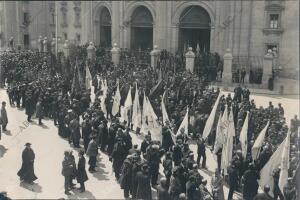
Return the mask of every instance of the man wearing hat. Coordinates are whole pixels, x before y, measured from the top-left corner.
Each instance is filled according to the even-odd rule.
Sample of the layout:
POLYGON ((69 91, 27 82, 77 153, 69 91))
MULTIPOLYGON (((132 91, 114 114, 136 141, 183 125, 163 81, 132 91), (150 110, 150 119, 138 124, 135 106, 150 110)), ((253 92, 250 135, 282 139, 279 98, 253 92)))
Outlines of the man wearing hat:
POLYGON ((242 178, 243 190, 243 198, 246 200, 252 200, 255 196, 257 193, 259 185, 258 184, 257 180, 260 179, 260 175, 259 174, 255 168, 254 164, 252 163, 249 164, 249 169, 245 171, 245 172, 242 178))
POLYGON ((152 193, 150 183, 150 178, 148 170, 148 166, 146 163, 142 165, 142 169, 141 171, 137 173, 137 179, 138 183, 137 192, 137 199, 150 200, 152 200, 152 193))
MULTIPOLYGON (((265 185, 264 188, 264 189, 263 193, 260 193, 255 196, 253 200, 270 200, 274 199, 270 196, 269 191, 270 191, 270 187, 269 185, 265 185)), ((277 200, 277 198, 273 198, 275 199, 277 200)))
POLYGON ((30 184, 33 184, 33 180, 34 182, 37 178, 34 173, 34 163, 35 155, 32 149, 31 150, 31 145, 30 143, 26 143, 25 146, 25 148, 22 153, 22 166, 20 170, 19 170, 17 174, 20 178, 20 180, 30 184))

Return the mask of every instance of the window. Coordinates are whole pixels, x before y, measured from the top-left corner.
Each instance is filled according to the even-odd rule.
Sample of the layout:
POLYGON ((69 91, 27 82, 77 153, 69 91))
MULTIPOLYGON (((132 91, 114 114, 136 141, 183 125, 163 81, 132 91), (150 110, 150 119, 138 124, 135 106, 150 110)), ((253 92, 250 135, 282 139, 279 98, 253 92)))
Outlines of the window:
POLYGON ((23 24, 28 24, 29 22, 29 13, 28 12, 24 12, 23 17, 23 24))
POLYGON ((266 49, 265 53, 269 52, 268 51, 268 50, 272 50, 272 52, 275 58, 276 57, 277 57, 279 52, 278 45, 279 44, 266 44, 266 49))
POLYGON ((270 28, 275 29, 279 28, 279 14, 270 14, 270 28))
POLYGON ((53 11, 51 14, 51 19, 52 19, 51 23, 54 24, 55 24, 55 13, 53 11))
POLYGON ((28 34, 24 34, 24 47, 27 48, 29 47, 29 35, 28 34))
POLYGON ((64 40, 68 40, 68 36, 67 33, 64 32, 63 34, 64 36, 64 40))
POLYGON ((80 34, 77 33, 76 36, 77 41, 80 42, 81 41, 81 37, 80 34))

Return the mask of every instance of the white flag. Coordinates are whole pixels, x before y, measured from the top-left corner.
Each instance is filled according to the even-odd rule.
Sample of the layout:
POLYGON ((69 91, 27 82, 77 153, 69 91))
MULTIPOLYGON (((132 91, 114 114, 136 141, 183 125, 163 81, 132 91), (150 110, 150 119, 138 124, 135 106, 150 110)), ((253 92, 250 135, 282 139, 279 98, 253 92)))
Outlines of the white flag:
POLYGON ((206 139, 210 133, 213 126, 213 125, 215 118, 217 107, 218 106, 221 95, 221 92, 220 92, 215 103, 211 112, 207 120, 203 131, 203 136, 202 134, 203 139, 206 139))
POLYGON ((184 118, 183 117, 183 121, 182 121, 180 126, 178 130, 177 131, 176 135, 177 135, 179 134, 181 129, 184 128, 184 132, 187 136, 188 134, 188 127, 189 123, 188 119, 189 113, 189 108, 187 108, 186 114, 184 118))
POLYGON ((224 141, 224 137, 221 126, 222 126, 222 113, 220 113, 216 130, 216 134, 214 148, 214 153, 217 153, 223 146, 224 141))
POLYGON ((130 87, 127 95, 127 97, 124 104, 121 114, 121 116, 122 120, 127 122, 127 125, 129 125, 128 111, 129 113, 132 105, 131 89, 131 85, 130 87))
POLYGON ((269 120, 268 122, 264 128, 263 128, 259 134, 259 135, 255 141, 254 145, 252 147, 252 156, 253 160, 254 160, 258 159, 260 151, 261 148, 265 139, 265 137, 269 124, 269 120))
POLYGON ((137 84, 136 82, 136 87, 135 96, 133 104, 132 118, 133 130, 136 130, 137 127, 141 128, 141 123, 142 125, 141 118, 141 109, 139 101, 139 94, 137 84))
POLYGON ((146 116, 147 114, 148 125, 148 129, 151 133, 151 137, 153 140, 157 140, 161 142, 162 140, 161 127, 158 121, 158 118, 154 111, 150 101, 149 101, 148 97, 145 98, 147 99, 146 102, 147 107, 146 109, 147 111, 146 116))
POLYGON ((274 183, 273 174, 274 169, 278 168, 280 165, 281 161, 281 157, 284 147, 286 139, 278 146, 278 147, 276 151, 273 153, 271 157, 265 165, 260 172, 260 177, 259 184, 262 190, 267 183, 270 187, 270 189, 269 193, 273 198, 274 194, 273 196, 274 183))
POLYGON ((283 151, 281 157, 281 164, 280 162, 281 169, 280 173, 279 180, 278 184, 281 191, 283 194, 283 189, 288 180, 289 161, 290 147, 290 130, 287 134, 287 137, 285 142, 283 151))
POLYGON ((231 109, 228 120, 228 126, 226 131, 225 131, 227 135, 225 143, 225 148, 223 148, 224 153, 224 157, 222 157, 222 160, 224 160, 223 167, 225 176, 227 173, 227 168, 230 164, 232 159, 233 145, 233 137, 235 134, 235 130, 233 118, 233 114, 232 107, 231 109))
POLYGON ((116 116, 119 111, 120 107, 121 96, 119 88, 119 80, 117 80, 117 89, 113 99, 112 114, 114 116, 116 116))
POLYGON ((249 113, 247 110, 247 113, 243 126, 241 130, 239 141, 241 142, 242 154, 242 155, 245 160, 247 155, 248 139, 248 127, 249 117, 249 113))
POLYGON ((162 114, 163 125, 166 125, 166 122, 170 122, 166 108, 164 101, 165 93, 167 91, 165 91, 162 98, 161 102, 161 106, 162 114))
POLYGON ((85 82, 85 85, 87 90, 91 89, 91 84, 92 78, 88 65, 86 65, 86 69, 85 67, 86 71, 85 82))

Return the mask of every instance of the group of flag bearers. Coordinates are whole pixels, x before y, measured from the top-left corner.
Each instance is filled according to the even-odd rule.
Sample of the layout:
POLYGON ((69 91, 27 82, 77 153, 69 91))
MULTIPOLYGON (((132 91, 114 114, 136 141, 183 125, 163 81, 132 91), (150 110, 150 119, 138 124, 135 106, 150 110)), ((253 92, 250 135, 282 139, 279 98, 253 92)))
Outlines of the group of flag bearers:
MULTIPOLYGON (((159 122, 157 115, 156 115, 149 99, 144 92, 143 97, 143 106, 140 105, 139 98, 139 92, 138 83, 135 83, 135 96, 133 100, 130 90, 134 89, 130 86, 124 105, 121 105, 121 97, 119 85, 119 81, 117 81, 117 88, 113 96, 112 115, 116 116, 120 113, 120 121, 127 122, 127 126, 131 127, 134 132, 146 134, 151 131, 151 139, 161 141, 162 139, 162 126, 167 126, 170 122, 165 103, 166 90, 164 93, 161 102, 162 122, 159 122)), ((221 156, 218 156, 218 167, 222 170, 224 175, 228 175, 228 168, 230 165, 233 158, 233 151, 236 146, 237 135, 234 123, 232 107, 225 106, 223 114, 221 112, 216 124, 216 117, 218 110, 218 106, 223 92, 220 92, 218 97, 206 122, 202 136, 202 139, 206 140, 210 135, 215 125, 216 125, 216 134, 213 146, 214 152, 216 155, 221 149, 222 153, 221 156)), ((289 160, 290 148, 290 133, 289 131, 285 139, 278 147, 269 160, 260 171, 260 178, 258 182, 261 188, 264 188, 267 184, 270 188, 269 195, 273 196, 274 181, 272 172, 277 168, 280 167, 279 181, 278 185, 282 193, 284 187, 288 181, 289 160)), ((270 122, 269 121, 259 134, 250 150, 249 147, 248 134, 249 112, 248 110, 238 139, 239 141, 243 159, 246 159, 250 152, 253 162, 258 159, 259 155, 264 143, 270 122)), ((107 116, 107 111, 105 105, 105 100, 107 96, 107 92, 108 88, 106 79, 102 79, 98 76, 97 78, 103 92, 99 97, 101 100, 101 109, 107 116)), ((186 113, 177 132, 178 133, 171 132, 173 141, 177 141, 175 136, 179 134, 181 130, 184 130, 184 134, 188 135, 189 119, 189 109, 188 107, 186 113)), ((87 90, 92 88, 91 83, 92 77, 87 65, 86 67, 86 76, 85 81, 87 90)))

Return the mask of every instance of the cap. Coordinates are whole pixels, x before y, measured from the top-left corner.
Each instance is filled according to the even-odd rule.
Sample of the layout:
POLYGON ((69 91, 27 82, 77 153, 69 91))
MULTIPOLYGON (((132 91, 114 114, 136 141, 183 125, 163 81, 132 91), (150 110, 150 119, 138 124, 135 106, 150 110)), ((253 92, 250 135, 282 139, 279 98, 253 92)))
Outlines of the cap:
POLYGON ((28 142, 24 145, 27 146, 31 146, 31 143, 28 143, 28 142))

